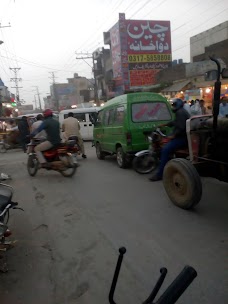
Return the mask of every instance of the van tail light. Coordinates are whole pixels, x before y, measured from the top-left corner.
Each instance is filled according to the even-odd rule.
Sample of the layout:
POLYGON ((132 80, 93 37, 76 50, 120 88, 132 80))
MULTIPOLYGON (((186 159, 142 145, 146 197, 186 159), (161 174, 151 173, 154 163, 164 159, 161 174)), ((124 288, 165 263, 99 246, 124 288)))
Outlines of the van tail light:
POLYGON ((126 135, 127 143, 129 146, 132 142, 132 137, 131 132, 127 132, 126 135))

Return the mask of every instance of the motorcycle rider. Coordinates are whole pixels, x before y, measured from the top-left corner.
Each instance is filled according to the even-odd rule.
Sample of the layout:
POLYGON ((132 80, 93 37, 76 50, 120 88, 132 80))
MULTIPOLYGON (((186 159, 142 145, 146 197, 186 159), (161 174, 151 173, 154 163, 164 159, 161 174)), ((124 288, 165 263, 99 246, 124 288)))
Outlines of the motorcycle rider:
POLYGON ((183 102, 180 98, 175 98, 172 103, 172 110, 175 114, 175 119, 169 123, 160 125, 159 127, 167 126, 170 127, 174 127, 173 134, 169 136, 168 136, 171 140, 162 148, 161 155, 160 164, 157 172, 148 180, 152 181, 156 181, 161 180, 163 176, 163 172, 166 164, 169 160, 170 154, 176 152, 174 151, 178 149, 187 147, 188 143, 187 144, 186 125, 186 120, 190 118, 190 114, 183 108, 184 103, 183 102))
MULTIPOLYGON (((36 117, 36 121, 32 124, 31 129, 31 133, 35 131, 43 122, 44 118, 42 114, 38 114, 36 117)), ((46 130, 42 130, 41 132, 35 135, 35 138, 40 138, 38 139, 46 138, 47 136, 46 132, 44 131, 46 130)))
POLYGON ((62 125, 62 129, 64 140, 69 140, 67 139, 71 136, 77 136, 78 138, 78 143, 80 147, 82 154, 83 159, 88 157, 85 154, 84 144, 80 133, 80 126, 79 122, 75 117, 74 119, 74 115, 71 111, 70 113, 69 111, 68 116, 66 119, 65 118, 62 125))
POLYGON ((59 145, 61 143, 60 132, 60 126, 59 122, 55 119, 53 117, 53 112, 51 109, 47 109, 43 111, 44 120, 42 123, 36 130, 32 132, 30 136, 33 137, 38 133, 44 130, 46 131, 47 136, 47 140, 43 142, 36 146, 34 150, 35 150, 37 157, 41 165, 41 167, 45 168, 50 167, 50 165, 46 160, 42 152, 50 149, 54 147, 59 145))

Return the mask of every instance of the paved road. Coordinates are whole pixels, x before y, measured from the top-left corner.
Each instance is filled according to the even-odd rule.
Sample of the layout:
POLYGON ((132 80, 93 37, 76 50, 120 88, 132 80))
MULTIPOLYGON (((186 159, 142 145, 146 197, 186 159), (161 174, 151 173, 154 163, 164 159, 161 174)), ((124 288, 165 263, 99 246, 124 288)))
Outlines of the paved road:
POLYGON ((146 176, 142 176, 129 169, 123 170, 118 168, 113 157, 103 161, 96 160, 95 152, 89 142, 86 146, 88 153, 88 160, 80 160, 80 166, 76 174, 72 179, 68 179, 55 172, 39 171, 36 177, 30 178, 26 171, 26 155, 18 151, 0 155, 1 163, 0 170, 13 175, 13 180, 9 183, 14 186, 16 199, 26 212, 13 211, 10 224, 14 231, 14 236, 18 241, 17 247, 7 253, 9 270, 8 274, 0 274, 0 299, 3 304, 60 304, 108 303, 108 293, 119 247, 123 245, 128 248, 117 289, 116 299, 117 303, 141 303, 149 293, 159 274, 160 267, 166 266, 169 271, 164 287, 181 271, 185 264, 190 264, 198 270, 198 277, 178 302, 187 304, 198 303, 205 304, 228 303, 227 245, 228 189, 227 185, 212 179, 203 179, 204 194, 200 205, 193 211, 184 211, 171 204, 165 193, 161 182, 150 183, 146 176))

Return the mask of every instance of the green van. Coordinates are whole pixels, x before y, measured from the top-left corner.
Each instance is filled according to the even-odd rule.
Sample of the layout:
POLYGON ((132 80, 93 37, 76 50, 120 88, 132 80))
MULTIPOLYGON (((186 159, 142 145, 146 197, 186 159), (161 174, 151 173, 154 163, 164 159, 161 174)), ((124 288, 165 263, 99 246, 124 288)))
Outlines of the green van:
POLYGON ((98 159, 104 159, 105 155, 117 154, 117 162, 120 168, 124 168, 128 166, 135 153, 148 148, 147 136, 145 136, 144 132, 152 131, 153 128, 162 123, 165 123, 173 119, 173 115, 170 104, 167 99, 157 93, 145 92, 139 92, 122 95, 109 100, 99 112, 94 127, 93 136, 96 153, 98 159))

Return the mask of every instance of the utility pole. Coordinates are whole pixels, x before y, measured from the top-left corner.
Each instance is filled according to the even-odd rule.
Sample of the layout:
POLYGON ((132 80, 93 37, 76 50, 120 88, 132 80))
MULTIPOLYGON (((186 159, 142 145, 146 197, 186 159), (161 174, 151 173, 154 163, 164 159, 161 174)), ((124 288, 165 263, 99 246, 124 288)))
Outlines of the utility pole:
POLYGON ((56 104, 56 110, 59 111, 59 101, 57 92, 56 88, 56 84, 55 79, 58 77, 56 77, 54 72, 49 72, 51 75, 51 77, 49 77, 52 81, 52 82, 54 97, 56 104))
POLYGON ((76 57, 76 59, 79 59, 84 61, 85 63, 91 67, 94 75, 94 95, 95 103, 98 105, 100 105, 100 102, 98 98, 98 89, 95 73, 95 60, 93 54, 94 53, 90 53, 86 52, 88 53, 76 53, 76 56, 80 56, 81 54, 81 57, 76 57), (93 65, 94 66, 92 66, 86 62, 85 58, 86 59, 92 59, 93 65))
POLYGON ((16 100, 17 106, 20 106, 21 105, 20 100, 19 92, 19 88, 23 88, 21 87, 19 87, 18 84, 19 81, 22 81, 22 79, 17 77, 17 75, 18 71, 22 68, 8 68, 14 72, 14 78, 12 78, 9 80, 15 83, 15 87, 11 87, 16 89, 16 100))
POLYGON ((36 93, 37 97, 38 95, 39 107, 41 111, 42 109, 41 102, 39 90, 38 86, 32 86, 36 88, 37 95, 36 93))
POLYGON ((36 111, 37 107, 36 95, 34 95, 34 101, 35 105, 35 109, 36 111))

